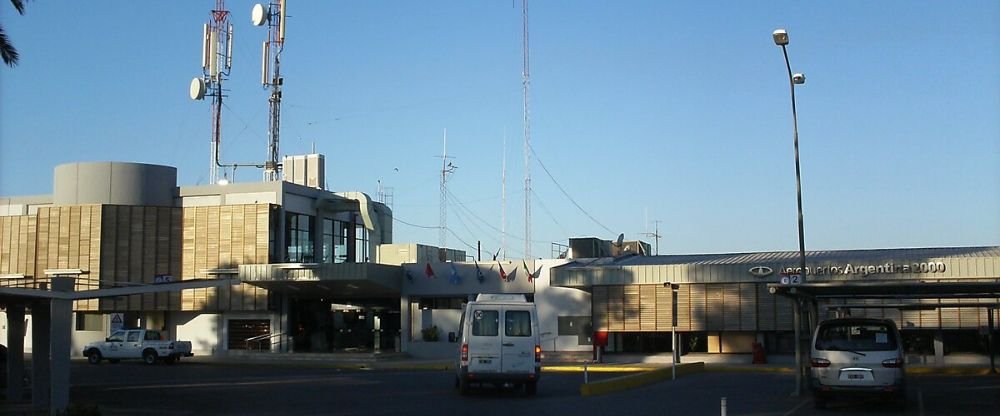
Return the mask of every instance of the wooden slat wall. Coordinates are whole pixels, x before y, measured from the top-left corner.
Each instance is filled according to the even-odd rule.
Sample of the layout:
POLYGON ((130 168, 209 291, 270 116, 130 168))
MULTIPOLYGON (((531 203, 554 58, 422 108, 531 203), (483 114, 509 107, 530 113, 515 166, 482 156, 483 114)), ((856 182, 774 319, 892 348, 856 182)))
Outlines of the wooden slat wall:
POLYGON ((678 291, 678 309, 677 307, 678 322, 677 329, 683 331, 691 330, 691 320, 692 316, 691 311, 691 306, 690 285, 681 285, 678 291))
POLYGON ((626 331, 640 331, 640 291, 638 285, 628 285, 623 287, 624 305, 624 327, 626 331))
MULTIPOLYGON (((740 330, 740 323, 742 312, 742 302, 740 296, 740 287, 739 283, 722 284, 723 298, 723 330, 740 330)), ((748 301, 746 306, 753 307, 752 303, 748 301)), ((745 328, 749 330, 754 328, 745 328)))
MULTIPOLYGON (((5 216, 0 218, 0 274, 22 274, 26 276, 37 277, 34 266, 35 248, 37 236, 36 227, 37 221, 36 216, 5 216)), ((15 280, 0 281, 0 286, 13 286, 25 283, 15 280)))
MULTIPOLYGON (((101 277, 99 266, 100 252, 100 205, 80 205, 76 206, 41 207, 35 216, 4 217, 4 235, 9 238, 10 249, 12 269, 4 273, 22 273, 33 276, 34 282, 46 282, 50 280, 44 273, 45 269, 66 268, 78 268, 88 272, 76 280, 75 290, 84 290, 98 287, 98 281, 101 277)), ((74 310, 97 310, 97 300, 74 301, 74 310)))
MULTIPOLYGON (((185 277, 209 277, 201 272, 206 269, 234 268, 242 264, 269 264, 270 204, 239 205, 184 208, 181 230, 183 234, 181 251, 183 255, 182 271, 185 277)), ((181 309, 192 311, 243 310, 250 311, 267 310, 267 291, 247 284, 231 287, 185 290, 181 295, 181 309)))
POLYGON ((756 293, 758 317, 757 321, 759 329, 763 331, 771 331, 777 329, 776 305, 776 300, 777 296, 770 294, 767 288, 766 284, 755 284, 756 289, 756 293))
POLYGON ((672 306, 672 292, 670 288, 659 285, 653 285, 655 292, 655 299, 656 305, 655 309, 656 319, 656 331, 670 331, 672 328, 672 315, 673 311, 672 306))
POLYGON ((608 321, 608 286, 593 286, 592 301, 592 313, 593 327, 595 331, 607 331, 610 329, 608 321))
POLYGON ((723 329, 724 323, 724 315, 725 309, 723 301, 723 284, 714 284, 705 287, 706 297, 707 301, 705 315, 705 329, 711 331, 718 331, 723 329))
POLYGON ((609 330, 614 331, 620 331, 624 330, 624 286, 609 286, 608 291, 608 298, 609 330))
POLYGON ((757 290, 757 284, 751 283, 739 283, 739 293, 741 305, 740 324, 739 329, 746 331, 754 331, 758 330, 757 324, 758 320, 757 305, 758 307, 757 290))
POLYGON ((656 307, 657 309, 656 295, 657 285, 641 285, 639 294, 640 326, 640 331, 656 331, 657 327, 657 318, 656 307))
MULTIPOLYGON (((95 269, 99 269, 103 280, 117 286, 125 286, 137 284, 153 284, 156 275, 170 275, 180 279, 179 271, 180 257, 171 246, 180 246, 173 229, 179 227, 178 218, 173 214, 180 209, 165 207, 103 205, 95 207, 91 214, 91 247, 100 247, 100 252, 94 257, 100 260, 95 269), (100 227, 92 226, 99 221, 100 227)), ((166 310, 176 310, 179 306, 178 299, 167 293, 134 295, 93 301, 96 309, 109 312, 166 310)))
POLYGON ((691 314, 690 319, 691 331, 703 331, 707 329, 707 324, 706 284, 691 284, 684 286, 689 286, 690 293, 689 298, 691 314))

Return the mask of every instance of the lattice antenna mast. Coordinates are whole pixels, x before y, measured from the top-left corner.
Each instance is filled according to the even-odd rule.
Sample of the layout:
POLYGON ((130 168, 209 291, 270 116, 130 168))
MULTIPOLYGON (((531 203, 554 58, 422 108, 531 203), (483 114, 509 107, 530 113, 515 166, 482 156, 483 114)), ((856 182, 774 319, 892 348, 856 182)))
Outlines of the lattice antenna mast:
POLYGON ((265 88, 269 87, 271 91, 269 100, 270 113, 267 154, 266 160, 264 164, 264 181, 276 181, 281 180, 281 164, 279 160, 280 126, 280 113, 283 79, 280 74, 280 60, 284 45, 286 20, 286 0, 279 0, 278 3, 270 3, 266 9, 260 4, 255 5, 252 10, 252 21, 254 25, 261 26, 266 23, 269 29, 268 38, 263 45, 262 74, 262 84, 265 88))
POLYGON ((221 143, 221 112, 224 95, 223 82, 228 78, 232 62, 232 51, 233 27, 229 20, 229 11, 225 9, 224 0, 217 0, 215 8, 211 12, 211 19, 203 27, 202 54, 202 62, 203 76, 192 80, 190 87, 190 97, 195 100, 201 100, 207 95, 212 97, 211 113, 212 117, 210 148, 210 169, 209 178, 211 184, 219 183, 219 169, 222 165, 219 159, 221 143))
POLYGON ((448 175, 453 173, 458 167, 447 161, 453 157, 447 156, 447 131, 445 128, 443 142, 443 154, 440 156, 442 160, 442 165, 440 181, 440 202, 439 225, 439 248, 447 248, 447 179, 448 175))
POLYGON ((531 251, 531 181, 530 158, 530 123, 529 100, 530 79, 529 62, 528 0, 522 0, 523 36, 523 66, 522 73, 523 107, 524 147, 524 159, 525 181, 524 185, 525 193, 525 258, 532 258, 531 251))
POLYGON ((658 231, 658 226, 662 221, 658 220, 654 220, 654 232, 646 232, 642 233, 642 235, 655 238, 655 255, 658 255, 658 250, 659 242, 662 236, 658 231))

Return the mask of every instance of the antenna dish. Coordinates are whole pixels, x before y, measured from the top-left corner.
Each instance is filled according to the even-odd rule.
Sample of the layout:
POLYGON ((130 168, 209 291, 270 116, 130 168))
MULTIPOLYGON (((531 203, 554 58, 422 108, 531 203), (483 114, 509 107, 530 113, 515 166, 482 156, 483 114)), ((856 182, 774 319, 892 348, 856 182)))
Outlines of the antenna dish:
POLYGON ((194 100, 201 100, 204 98, 206 91, 206 86, 205 81, 201 78, 195 77, 197 78, 192 79, 189 90, 190 98, 194 100))
POLYGON ((256 26, 261 26, 265 24, 269 19, 269 14, 262 4, 255 4, 252 9, 251 18, 252 23, 256 26))
POLYGON ((624 235, 622 232, 617 238, 616 241, 615 246, 620 247, 621 247, 623 243, 624 235))

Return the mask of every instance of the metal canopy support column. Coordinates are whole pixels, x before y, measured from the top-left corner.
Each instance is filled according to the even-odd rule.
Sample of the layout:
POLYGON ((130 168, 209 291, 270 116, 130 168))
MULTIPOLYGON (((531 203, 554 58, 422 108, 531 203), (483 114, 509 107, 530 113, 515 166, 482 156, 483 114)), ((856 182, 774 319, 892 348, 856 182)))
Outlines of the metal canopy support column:
POLYGON ((792 393, 793 397, 801 396, 802 388, 803 368, 802 364, 801 319, 801 313, 802 309, 801 304, 801 300, 797 298, 793 298, 793 319, 794 333, 795 355, 795 364, 796 368, 795 375, 795 388, 792 393))
POLYGON ((50 353, 51 347, 50 331, 51 321, 50 302, 37 301, 32 305, 32 375, 31 379, 32 385, 32 405, 35 410, 46 410, 50 405, 51 392, 50 385, 51 381, 50 362, 51 357, 50 353))
POLYGON ((23 386, 24 370, 24 346, 25 324, 25 305, 20 303, 11 303, 7 305, 7 318, 8 322, 7 339, 8 354, 7 363, 7 388, 6 397, 9 402, 16 402, 22 400, 24 392, 23 386))
POLYGON ((996 374, 997 372, 995 362, 995 341, 994 334, 995 330, 994 323, 994 313, 998 310, 995 308, 987 308, 988 314, 988 350, 990 362, 990 369, 991 373, 996 374))
MULTIPOLYGON (((51 398, 50 415, 65 414, 69 403, 71 336, 72 300, 67 299, 52 298, 50 309, 51 314, 50 337, 50 384, 51 398)), ((74 288, 74 277, 57 276, 52 278, 52 291, 57 292, 72 292, 74 288)))

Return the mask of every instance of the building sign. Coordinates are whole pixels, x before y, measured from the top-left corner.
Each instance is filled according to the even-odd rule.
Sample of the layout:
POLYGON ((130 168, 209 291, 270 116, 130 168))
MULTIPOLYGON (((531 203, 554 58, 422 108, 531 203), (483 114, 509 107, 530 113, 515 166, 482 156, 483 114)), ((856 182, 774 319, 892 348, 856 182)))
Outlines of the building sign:
POLYGON ((773 273, 773 269, 769 267, 765 266, 755 266, 748 270, 750 274, 756 277, 762 278, 767 276, 773 273))
POLYGON ((124 318, 122 313, 112 313, 110 316, 110 324, 109 328, 111 333, 122 329, 124 325, 124 318))
MULTIPOLYGON (((927 262, 898 264, 890 262, 879 265, 853 265, 849 263, 843 266, 828 266, 806 267, 806 275, 822 276, 826 275, 831 276, 858 275, 865 276, 880 274, 915 273, 942 273, 946 271, 946 265, 942 262, 927 262)), ((800 273, 801 268, 795 267, 784 268, 784 273, 789 274, 796 273, 800 273)))

